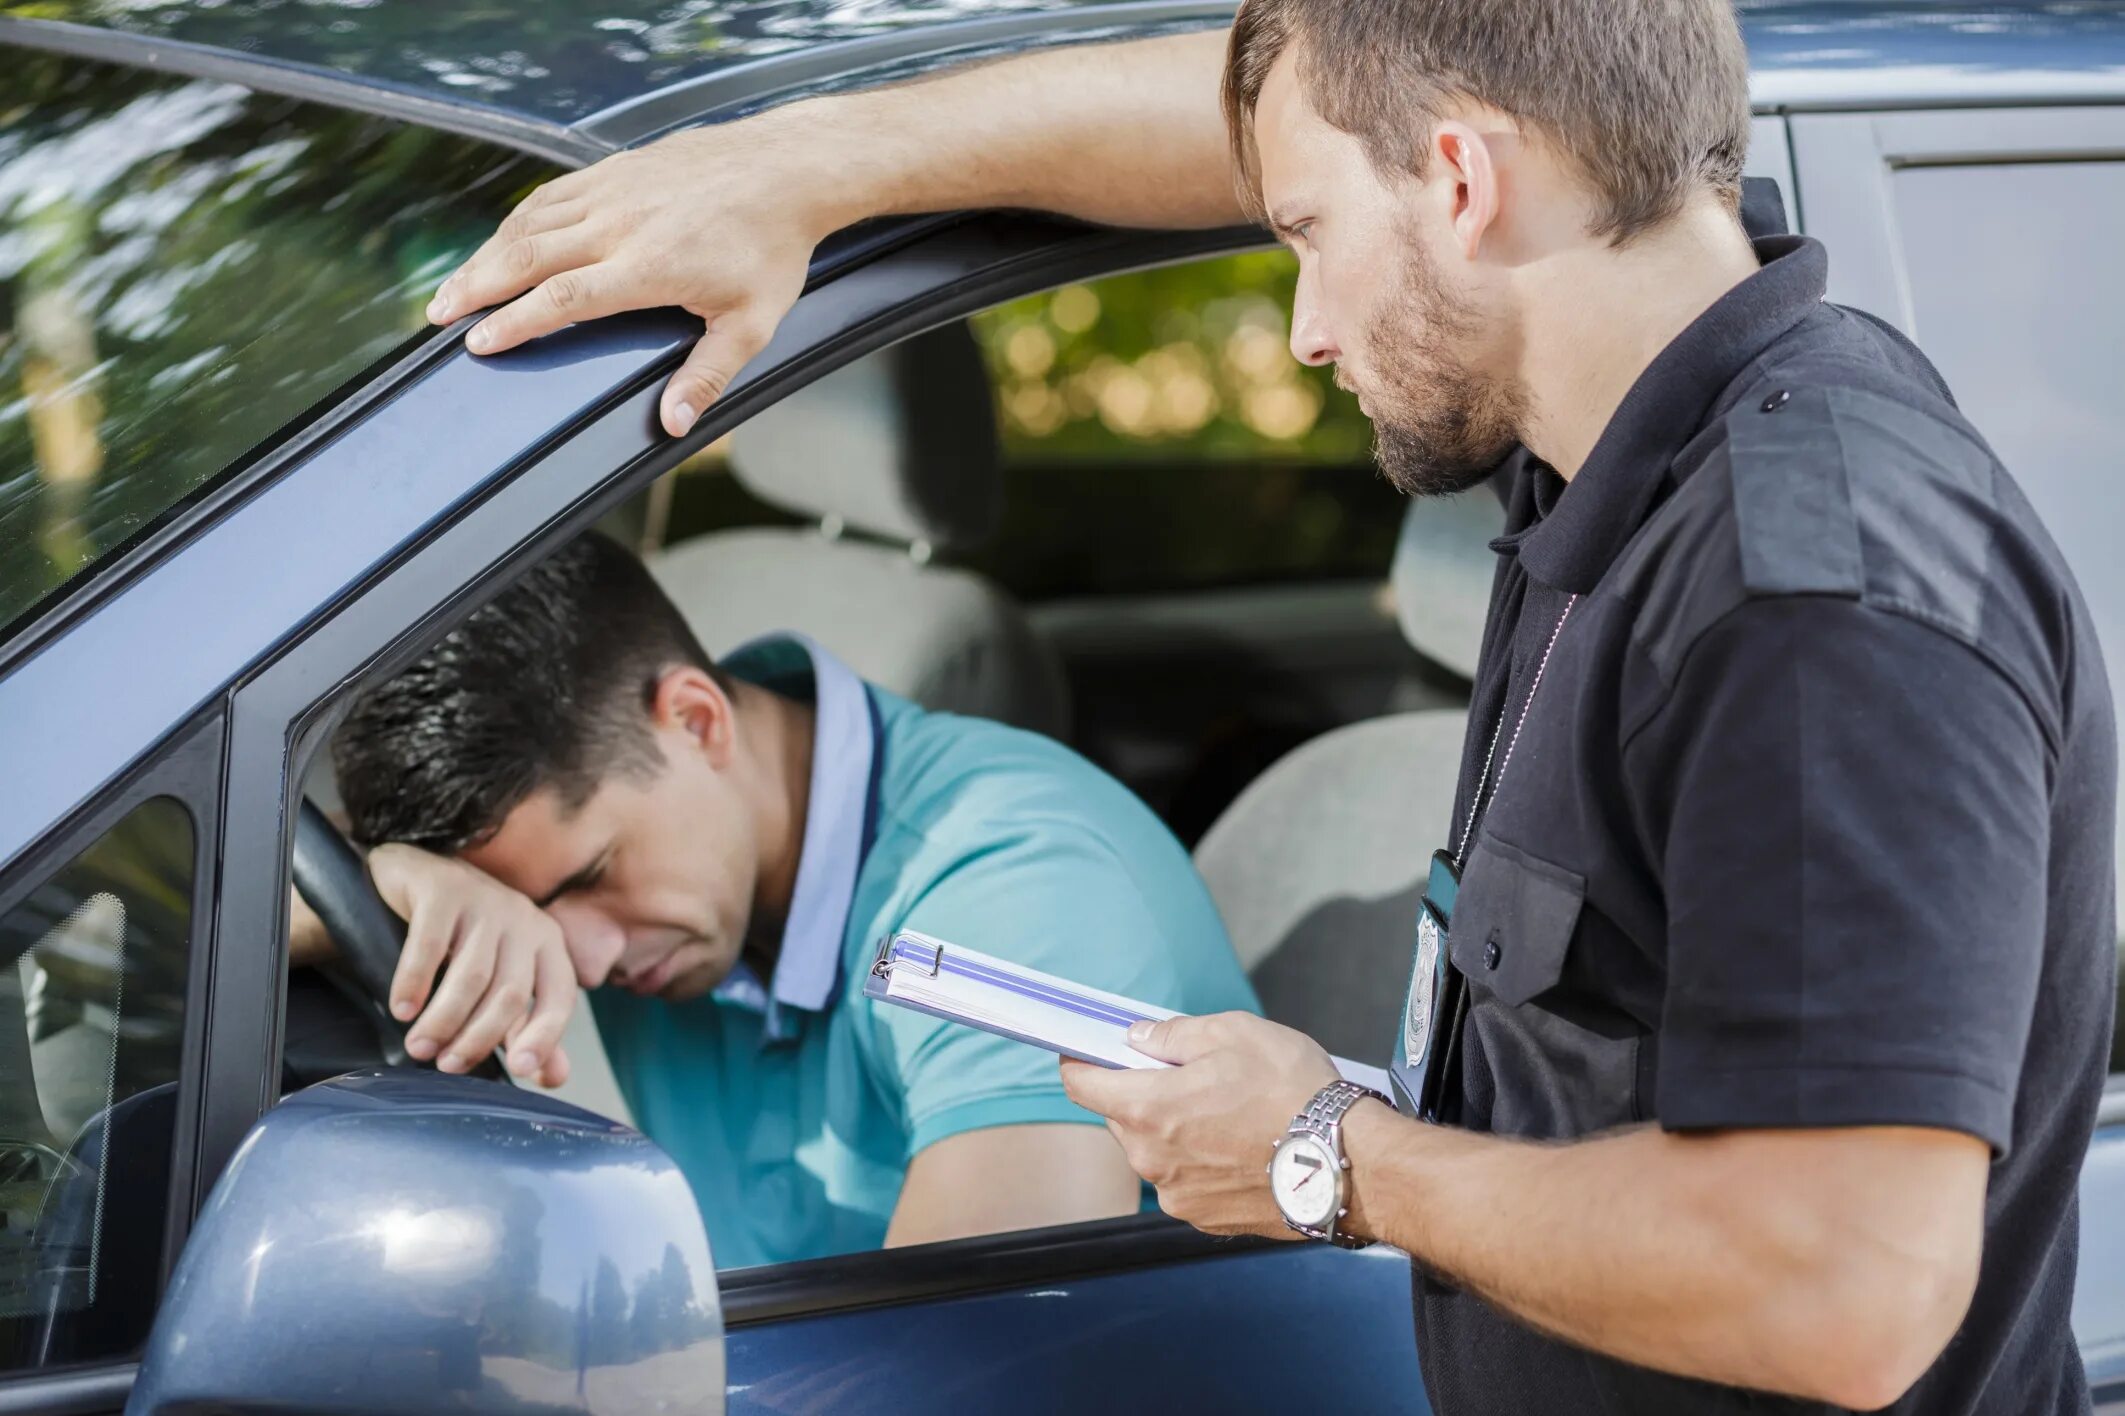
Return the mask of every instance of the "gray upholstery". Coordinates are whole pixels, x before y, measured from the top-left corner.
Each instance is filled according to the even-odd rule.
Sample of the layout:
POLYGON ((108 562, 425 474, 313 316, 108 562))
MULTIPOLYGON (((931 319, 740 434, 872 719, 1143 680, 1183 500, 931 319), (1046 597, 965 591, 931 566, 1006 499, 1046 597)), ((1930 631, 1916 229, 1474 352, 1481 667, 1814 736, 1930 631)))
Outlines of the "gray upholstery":
POLYGON ((897 541, 950 550, 979 544, 994 532, 1003 504, 990 385, 979 351, 964 324, 954 322, 845 366, 752 418, 731 435, 732 472, 750 492, 775 506, 897 541))
POLYGON ((1058 665, 1030 630, 1019 607, 991 583, 969 571, 919 564, 898 548, 827 538, 815 531, 749 530, 703 536, 651 559, 651 569, 711 654, 720 654, 759 634, 792 629, 812 635, 869 681, 929 707, 987 717, 1059 736, 1067 730, 1066 691, 1058 665))
POLYGON ((1450 814, 1465 715, 1456 710, 1430 710, 1366 720, 1322 735, 1291 752, 1248 786, 1199 842, 1195 856, 1269 1016, 1304 1030, 1338 1055, 1385 1065, 1412 958, 1417 911, 1431 851, 1441 844, 1450 814))
POLYGON ((650 567, 712 655, 759 635, 785 629, 809 634, 874 683, 929 707, 987 717, 1061 737, 1068 731, 1067 689, 1058 663, 1005 592, 973 572, 930 563, 926 548, 973 545, 992 530, 1002 498, 988 380, 966 327, 954 324, 868 357, 790 396, 736 430, 732 445, 732 468, 750 490, 780 506, 823 518, 824 528, 730 531, 695 538, 651 558, 650 567), (840 535, 844 526, 899 543, 884 545, 840 535))
POLYGON ((1449 498, 1426 498, 1413 501, 1405 514, 1391 572, 1397 615, 1406 639, 1423 655, 1466 679, 1473 680, 1496 562, 1488 543, 1503 531, 1503 507, 1487 484, 1449 498))
MULTIPOLYGON (((1324 733, 1273 764, 1234 801, 1197 846, 1196 859, 1269 1015, 1307 1032, 1335 1053, 1378 1064, 1388 1062, 1408 980, 1417 914, 1431 852, 1446 842, 1466 721, 1462 710, 1437 709, 1371 719, 1324 733)), ((1472 678, 1495 561, 1487 543, 1503 525, 1495 495, 1486 487, 1456 499, 1414 501, 1407 512, 1392 574, 1399 622, 1414 648, 1443 666, 1472 678)))

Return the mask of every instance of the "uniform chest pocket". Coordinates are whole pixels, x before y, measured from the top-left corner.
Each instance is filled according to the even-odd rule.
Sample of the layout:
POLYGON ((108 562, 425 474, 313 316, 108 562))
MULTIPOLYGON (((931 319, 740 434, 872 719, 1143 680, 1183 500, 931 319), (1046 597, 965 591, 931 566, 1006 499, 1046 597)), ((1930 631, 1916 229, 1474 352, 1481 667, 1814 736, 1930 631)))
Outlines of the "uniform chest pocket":
POLYGON ((1552 988, 1559 982, 1584 900, 1585 877, 1486 834, 1480 837, 1465 869, 1449 929, 1453 964, 1467 977, 1511 1007, 1523 1004, 1552 988))

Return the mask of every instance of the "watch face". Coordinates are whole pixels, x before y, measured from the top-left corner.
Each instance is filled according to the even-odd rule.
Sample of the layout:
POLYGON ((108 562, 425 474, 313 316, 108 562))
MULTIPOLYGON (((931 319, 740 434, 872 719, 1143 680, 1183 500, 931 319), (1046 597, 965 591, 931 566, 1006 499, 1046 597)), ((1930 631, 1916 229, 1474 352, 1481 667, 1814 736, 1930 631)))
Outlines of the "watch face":
POLYGON ((1287 1220, 1315 1229, 1326 1228, 1338 1206, 1339 1179, 1336 1160, 1324 1142, 1314 1136, 1302 1134, 1288 1137, 1278 1149, 1270 1169, 1273 1194, 1287 1220))

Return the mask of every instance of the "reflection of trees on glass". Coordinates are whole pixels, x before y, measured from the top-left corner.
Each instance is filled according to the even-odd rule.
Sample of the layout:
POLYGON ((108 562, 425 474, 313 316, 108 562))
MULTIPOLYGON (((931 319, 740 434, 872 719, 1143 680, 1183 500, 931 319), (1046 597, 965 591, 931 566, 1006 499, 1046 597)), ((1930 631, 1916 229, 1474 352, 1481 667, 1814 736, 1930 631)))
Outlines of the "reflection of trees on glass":
POLYGON ((475 142, 215 84, 127 72, 60 57, 10 51, 0 79, 0 625, 15 618, 422 328, 420 311, 434 282, 548 169, 475 142))
POLYGON ((505 1272, 496 1276, 490 1291, 507 1297, 487 1303, 481 1316, 480 1351, 524 1358, 561 1370, 614 1365, 685 1348, 713 1334, 716 1325, 677 1246, 666 1244, 660 1265, 636 1276, 631 1285, 610 1258, 603 1258, 566 1304, 539 1289, 545 1250, 537 1233, 545 1210, 530 1190, 513 1186, 503 1200, 507 1234, 502 1250, 505 1272))

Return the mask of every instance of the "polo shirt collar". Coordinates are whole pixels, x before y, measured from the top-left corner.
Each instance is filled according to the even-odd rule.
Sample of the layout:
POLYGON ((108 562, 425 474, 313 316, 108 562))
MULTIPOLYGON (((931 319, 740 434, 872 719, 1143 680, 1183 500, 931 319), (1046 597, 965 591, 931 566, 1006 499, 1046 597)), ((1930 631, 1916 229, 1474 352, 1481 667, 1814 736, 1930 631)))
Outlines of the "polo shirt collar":
POLYGON ((793 1036, 798 1020, 786 1011, 823 1012, 833 1001, 840 975, 844 938, 874 813, 878 725, 867 687, 853 670, 807 636, 789 634, 753 640, 723 658, 721 667, 738 678, 815 704, 815 724, 805 826, 791 902, 772 979, 765 986, 742 964, 716 992, 717 1000, 765 1012, 769 1038, 793 1036))
MULTIPOLYGON (((1762 268, 1722 296, 1658 354, 1628 390, 1581 469, 1537 522, 1513 538, 1521 565, 1533 579, 1565 592, 1589 593, 1645 521, 1677 455, 1712 417, 1717 399, 1754 360, 1822 302, 1826 290, 1827 256, 1820 242, 1800 236, 1772 236, 1752 243, 1762 268)), ((1543 479, 1557 475, 1530 457, 1529 464, 1543 479)))

